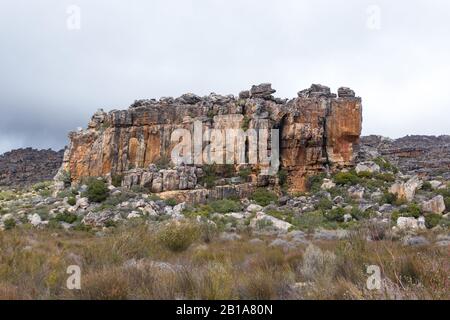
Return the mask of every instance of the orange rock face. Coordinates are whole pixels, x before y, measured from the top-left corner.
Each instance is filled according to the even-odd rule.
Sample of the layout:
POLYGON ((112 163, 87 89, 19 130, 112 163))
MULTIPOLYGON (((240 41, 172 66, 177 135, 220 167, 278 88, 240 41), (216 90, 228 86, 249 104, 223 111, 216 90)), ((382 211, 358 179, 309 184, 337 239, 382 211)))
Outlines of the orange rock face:
MULTIPOLYGON (((201 183, 202 165, 191 165, 197 167, 193 179, 194 183, 187 184, 183 175, 186 170, 176 169, 170 162, 171 152, 176 143, 170 140, 175 129, 185 129, 193 133, 195 124, 200 122, 203 131, 212 128, 220 129, 226 137, 226 129, 234 129, 246 132, 263 129, 279 129, 279 153, 280 169, 286 171, 288 188, 292 191, 305 191, 307 177, 322 172, 353 165, 353 146, 359 142, 362 122, 362 112, 361 99, 356 97, 350 89, 340 90, 340 97, 330 93, 328 88, 316 85, 299 93, 299 97, 288 101, 273 98, 270 85, 260 85, 240 94, 239 98, 232 96, 222 96, 214 94, 201 98, 188 93, 177 99, 165 98, 158 101, 154 100, 138 101, 127 110, 106 112, 99 111, 92 117, 87 130, 69 134, 70 141, 61 170, 69 173, 73 182, 78 182, 87 177, 102 177, 125 176, 139 172, 140 176, 128 179, 129 183, 150 186, 162 192, 177 190, 177 185, 194 189, 196 183, 201 183), (157 172, 172 167, 176 173, 157 172), (152 174, 144 173, 151 166, 152 174), (171 181, 164 181, 165 177, 170 177, 171 181), (156 170, 152 164, 158 165, 156 170)), ((261 164, 234 164, 231 176, 237 177, 240 169, 245 168, 252 170, 247 182, 256 183, 260 186, 278 183, 278 177, 263 177, 259 171, 261 164)), ((246 157, 250 157, 249 152, 251 140, 245 142, 246 157)))

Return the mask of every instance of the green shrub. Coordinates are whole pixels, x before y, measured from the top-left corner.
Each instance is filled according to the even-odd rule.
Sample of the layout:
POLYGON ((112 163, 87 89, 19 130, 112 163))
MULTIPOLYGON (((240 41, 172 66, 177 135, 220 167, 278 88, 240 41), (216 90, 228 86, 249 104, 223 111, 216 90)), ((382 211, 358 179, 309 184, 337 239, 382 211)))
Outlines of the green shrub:
POLYGON ((375 176, 375 177, 378 181, 379 180, 386 182, 394 182, 395 180, 395 176, 391 173, 380 173, 375 176))
POLYGON ((351 212, 352 217, 359 221, 370 218, 370 212, 368 211, 363 211, 358 208, 359 207, 353 207, 352 211, 351 212))
POLYGON ((371 179, 373 177, 373 173, 372 173, 368 171, 362 171, 358 173, 357 172, 357 176, 361 178, 367 179, 371 179))
POLYGON ((426 191, 432 191, 433 189, 431 183, 429 181, 425 181, 422 186, 421 190, 426 191))
POLYGON ((224 200, 219 200, 211 202, 209 205, 214 211, 214 212, 221 213, 239 212, 242 208, 240 203, 236 201, 228 199, 222 199, 224 200))
POLYGON ((164 155, 158 159, 154 161, 154 163, 159 170, 166 169, 170 168, 172 164, 171 161, 171 159, 164 155))
POLYGON ((247 181, 251 174, 252 174, 252 170, 249 168, 244 168, 246 169, 241 169, 239 172, 239 176, 245 181, 247 181))
POLYGON ((444 200, 447 212, 448 211, 450 211, 450 195, 449 197, 445 197, 444 200))
POLYGON ((288 179, 288 172, 285 170, 283 169, 278 171, 278 175, 279 185, 283 187, 285 187, 287 185, 288 179))
POLYGON ((111 184, 115 187, 121 187, 123 178, 123 175, 113 175, 111 179, 111 184))
POLYGON ((5 230, 9 230, 13 229, 16 225, 15 219, 11 218, 4 221, 4 226, 5 230))
POLYGON ((273 202, 277 204, 278 197, 275 193, 266 189, 260 188, 259 188, 252 194, 251 199, 255 201, 258 205, 265 206, 266 206, 273 202))
POLYGON ((302 230, 305 230, 312 231, 317 228, 325 225, 327 221, 325 217, 324 216, 322 211, 313 211, 315 212, 311 212, 303 213, 302 215, 294 217, 292 223, 298 228, 302 230))
POLYGON ((200 236, 200 229, 198 225, 187 222, 180 223, 178 222, 171 222, 165 226, 157 233, 157 237, 160 243, 165 247, 174 252, 181 252, 187 250, 191 244, 195 242, 200 236))
POLYGON ((208 205, 194 205, 196 206, 188 207, 182 211, 185 217, 194 218, 198 216, 208 218, 210 214, 214 212, 214 210, 208 205))
POLYGON ((50 181, 44 181, 46 182, 35 183, 37 184, 33 185, 32 189, 37 192, 47 189, 52 185, 52 182, 50 181))
POLYGON ((241 128, 244 132, 248 131, 248 130, 250 126, 251 119, 247 116, 244 116, 243 122, 241 128))
POLYGON ((178 203, 176 199, 172 198, 165 200, 166 205, 173 207, 177 205, 178 203))
POLYGON ((318 174, 320 175, 309 176, 307 179, 306 185, 307 189, 311 192, 316 192, 320 191, 321 187, 322 184, 325 177, 325 174, 318 174))
POLYGON ((325 218, 329 221, 342 222, 344 221, 344 216, 346 213, 346 211, 342 208, 338 208, 328 211, 324 214, 325 218))
POLYGON ((319 202, 317 206, 317 209, 325 211, 325 210, 329 210, 332 209, 333 205, 333 202, 327 198, 323 197, 319 202))
POLYGON ((393 165, 387 160, 381 157, 374 159, 374 161, 377 165, 379 165, 382 170, 386 171, 390 171, 394 173, 395 174, 399 172, 398 168, 397 168, 393 165))
POLYGON ((334 177, 334 182, 339 185, 354 185, 358 184, 360 180, 358 176, 352 172, 338 172, 334 177))
POLYGON ((401 216, 418 218, 421 216, 422 212, 422 211, 419 205, 415 203, 410 203, 407 208, 402 208, 399 212, 403 215, 401 216))
POLYGON ((109 192, 109 191, 105 182, 105 181, 97 179, 90 179, 90 181, 88 181, 86 195, 88 198, 90 202, 95 202, 99 203, 104 201, 108 198, 109 192))
POLYGON ((397 200, 397 195, 387 192, 385 192, 379 203, 382 204, 389 204, 394 205, 397 200))
POLYGON ((70 206, 74 206, 76 203, 76 198, 74 197, 69 197, 67 201, 67 202, 70 206))
POLYGON ((56 221, 69 223, 70 224, 75 223, 73 222, 77 221, 78 217, 77 215, 72 213, 66 212, 62 213, 58 213, 56 217, 55 218, 56 221))
POLYGON ((430 214, 425 217, 425 223, 427 228, 431 229, 435 227, 440 224, 441 220, 442 220, 442 216, 438 214, 430 214))

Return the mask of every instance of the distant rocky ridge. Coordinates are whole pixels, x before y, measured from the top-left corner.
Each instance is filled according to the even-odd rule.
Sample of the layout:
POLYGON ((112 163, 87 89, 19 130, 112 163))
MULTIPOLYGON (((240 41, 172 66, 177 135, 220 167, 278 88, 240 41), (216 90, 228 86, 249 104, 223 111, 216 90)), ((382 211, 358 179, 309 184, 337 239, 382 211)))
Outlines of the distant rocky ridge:
POLYGON ((411 135, 397 139, 391 139, 380 136, 373 135, 369 136, 365 136, 361 138, 361 149, 366 152, 360 152, 360 156, 368 152, 377 153, 388 160, 399 168, 402 172, 410 174, 416 174, 422 176, 432 177, 430 178, 441 176, 445 179, 450 179, 450 135, 435 136, 411 135))
POLYGON ((52 180, 62 163, 64 152, 64 150, 59 151, 47 150, 38 150, 30 148, 20 149, 7 152, 0 156, 0 186, 27 186, 41 181, 52 180))

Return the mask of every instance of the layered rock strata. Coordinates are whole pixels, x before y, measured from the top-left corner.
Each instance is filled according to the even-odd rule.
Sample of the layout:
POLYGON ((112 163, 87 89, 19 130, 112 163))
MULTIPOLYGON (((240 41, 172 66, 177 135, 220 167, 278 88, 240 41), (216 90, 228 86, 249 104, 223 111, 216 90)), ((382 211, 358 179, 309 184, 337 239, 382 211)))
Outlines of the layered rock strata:
MULTIPOLYGON (((106 177, 112 181, 122 180, 122 185, 129 187, 138 186, 146 188, 155 193, 210 188, 227 185, 237 186, 249 183, 255 186, 277 185, 281 182, 280 174, 267 176, 260 163, 225 165, 206 165, 202 163, 174 165, 170 160, 172 151, 177 142, 173 142, 172 135, 176 129, 184 129, 193 133, 200 122, 202 132, 212 129, 223 130, 225 138, 227 128, 248 132, 264 129, 278 129, 280 170, 286 178, 282 180, 290 191, 305 191, 307 176, 321 172, 354 165, 353 151, 360 138, 362 122, 362 110, 361 101, 350 88, 340 88, 336 96, 326 86, 314 85, 310 88, 299 92, 297 98, 291 100, 274 98, 271 84, 261 84, 241 93, 236 97, 232 95, 225 96, 212 93, 204 98, 193 94, 185 94, 178 98, 162 98, 158 100, 138 100, 126 110, 114 110, 107 113, 101 110, 95 113, 86 130, 69 133, 70 144, 66 151, 63 164, 58 176, 69 175, 72 182, 77 183, 88 177, 106 177)), ((250 157, 248 144, 253 142, 249 138, 245 140, 246 158, 250 157)), ((268 154, 276 154, 270 149, 272 144, 268 143, 268 154)), ((204 141, 202 147, 207 147, 208 143, 204 141)), ((224 157, 229 150, 224 151, 224 157)))

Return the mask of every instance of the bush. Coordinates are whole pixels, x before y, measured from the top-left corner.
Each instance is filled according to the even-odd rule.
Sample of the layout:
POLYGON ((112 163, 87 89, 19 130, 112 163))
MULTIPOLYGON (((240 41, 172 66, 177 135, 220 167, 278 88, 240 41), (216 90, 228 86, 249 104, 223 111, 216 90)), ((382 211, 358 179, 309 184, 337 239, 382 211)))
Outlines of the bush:
POLYGON ((242 180, 247 181, 250 176, 252 172, 253 171, 249 168, 244 168, 246 169, 242 169, 239 171, 239 175, 242 180))
POLYGON ((409 217, 419 218, 421 216, 422 212, 422 211, 418 204, 414 203, 410 203, 407 208, 404 208, 399 211, 402 213, 402 216, 409 217))
POLYGON ((251 119, 247 116, 244 116, 243 122, 241 128, 244 132, 248 131, 248 130, 250 126, 251 119))
POLYGON ((13 229, 16 225, 15 219, 11 218, 4 221, 4 226, 5 230, 9 230, 13 229))
POLYGON ((427 228, 431 229, 435 227, 440 224, 441 220, 442 220, 442 216, 438 214, 430 214, 425 217, 425 223, 427 228))
POLYGON ((380 204, 390 204, 392 205, 396 203, 397 199, 397 195, 387 192, 385 192, 381 200, 380 199, 380 204))
POLYGON ((346 211, 342 208, 336 208, 325 213, 325 215, 326 219, 330 221, 343 222, 344 220, 344 216, 346 213, 346 211))
POLYGON ((242 208, 239 202, 233 200, 227 199, 222 199, 224 200, 219 200, 211 202, 209 205, 214 211, 214 212, 221 213, 239 212, 242 208))
POLYGON ((321 187, 322 184, 325 177, 325 174, 318 174, 320 175, 310 176, 307 179, 306 185, 307 183, 307 189, 311 192, 316 192, 320 191, 321 187))
POLYGON ((424 191, 432 191, 433 189, 431 183, 429 181, 425 181, 423 184, 421 189, 424 191))
POLYGON ((259 188, 253 194, 251 198, 253 200, 259 205, 264 206, 264 207, 272 203, 272 202, 277 203, 278 197, 275 193, 268 190, 267 189, 259 188))
POLYGON ((92 179, 88 182, 87 187, 86 196, 87 196, 90 202, 95 202, 99 203, 104 201, 108 198, 109 192, 109 191, 105 182, 106 181, 96 179, 92 179))
POLYGON ((74 206, 76 203, 76 198, 74 197, 69 197, 67 201, 67 202, 70 206, 74 206))
POLYGON ((373 160, 378 165, 379 165, 382 170, 386 171, 390 171, 394 173, 395 174, 399 172, 398 168, 397 168, 390 163, 390 162, 385 159, 381 157, 379 157, 373 160))
POLYGON ((329 281, 333 279, 335 275, 337 268, 336 257, 333 252, 327 251, 323 251, 319 248, 311 244, 307 248, 304 254, 303 259, 303 263, 301 269, 301 273, 305 280, 310 281, 319 281, 319 278, 325 279, 329 281))
POLYGON ((34 185, 33 185, 32 189, 37 192, 47 189, 52 185, 52 183, 51 181, 47 181, 45 182, 41 182, 34 185))
POLYGON ((178 204, 177 200, 176 200, 172 198, 165 200, 166 205, 173 207, 177 205, 178 204))
POLYGON ((281 187, 285 187, 287 185, 288 179, 288 174, 286 170, 279 170, 278 173, 279 184, 281 187))
POLYGON ((199 226, 188 222, 178 223, 180 222, 171 222, 162 228, 157 234, 158 239, 163 246, 174 252, 181 252, 187 250, 192 243, 199 239, 200 235, 200 231, 199 226))
POLYGON ((319 202, 317 206, 317 209, 322 210, 328 210, 332 209, 333 205, 333 202, 327 198, 322 198, 319 202))
POLYGON ((111 180, 111 184, 115 187, 121 187, 123 178, 123 175, 113 175, 111 180))
POLYGON ((450 195, 449 197, 445 197, 444 200, 447 212, 448 211, 450 211, 450 195))
POLYGON ((395 180, 395 176, 391 173, 380 173, 375 176, 376 178, 377 179, 386 182, 394 182, 395 180))
POLYGON ((339 185, 355 185, 359 183, 359 177, 355 174, 351 172, 338 172, 334 177, 334 182, 339 185))
POLYGON ((63 212, 65 213, 58 213, 56 217, 55 218, 56 221, 69 223, 70 224, 74 223, 78 218, 76 214, 74 214, 67 212, 63 212))

